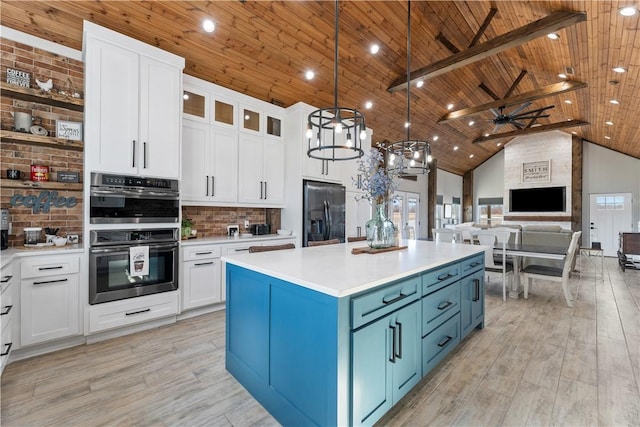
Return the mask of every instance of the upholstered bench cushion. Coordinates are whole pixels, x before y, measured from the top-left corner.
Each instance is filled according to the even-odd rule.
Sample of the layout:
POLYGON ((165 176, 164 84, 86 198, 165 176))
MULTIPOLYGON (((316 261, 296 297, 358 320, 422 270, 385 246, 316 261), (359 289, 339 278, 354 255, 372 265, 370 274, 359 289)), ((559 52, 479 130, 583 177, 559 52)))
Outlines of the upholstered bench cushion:
POLYGON ((533 264, 526 266, 523 270, 523 272, 533 274, 542 274, 550 276, 562 277, 562 269, 550 266, 533 264))

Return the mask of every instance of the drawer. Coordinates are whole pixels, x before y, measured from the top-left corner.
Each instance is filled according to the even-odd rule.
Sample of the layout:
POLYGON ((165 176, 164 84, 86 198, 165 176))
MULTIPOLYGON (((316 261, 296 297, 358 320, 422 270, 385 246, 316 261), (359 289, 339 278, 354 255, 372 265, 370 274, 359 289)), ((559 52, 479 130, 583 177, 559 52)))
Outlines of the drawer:
POLYGON ((178 291, 171 291, 147 296, 132 298, 124 300, 91 306, 89 310, 89 332, 94 333, 135 324, 168 316, 175 316, 178 312, 178 291))
POLYGON ((13 342, 12 329, 13 328, 9 327, 2 330, 0 344, 0 372, 3 370, 9 358, 11 350, 14 347, 13 342))
POLYGON ((54 275, 62 275, 70 273, 79 273, 79 256, 53 256, 51 257, 39 257, 23 260, 21 264, 21 276, 23 279, 41 277, 48 277, 54 275))
POLYGON ((457 313, 444 323, 422 339, 422 376, 427 375, 429 371, 439 363, 460 341, 460 317, 457 313))
POLYGON ((363 295, 353 298, 351 302, 352 308, 352 330, 385 315, 418 299, 419 295, 418 291, 420 282, 420 277, 416 276, 411 278, 400 281, 363 295))
POLYGON ((248 253, 249 247, 254 246, 262 246, 262 244, 257 242, 248 242, 244 244, 225 245, 222 250, 224 255, 230 255, 237 254, 248 253))
POLYGON ((190 246, 183 248, 183 260, 186 261, 202 259, 219 258, 221 255, 221 246, 190 246))
POLYGON ((0 297, 0 330, 4 331, 5 328, 10 324, 12 319, 15 317, 15 313, 17 312, 14 299, 14 292, 15 288, 11 286, 10 281, 9 284, 5 285, 2 290, 2 293, 0 297))
POLYGON ((460 263, 463 275, 477 271, 483 268, 485 264, 484 261, 484 253, 482 253, 469 258, 464 260, 460 263))
POLYGON ((422 336, 425 336, 445 321, 451 317, 451 315, 460 311, 460 283, 456 282, 426 296, 422 300, 422 336))
POLYGON ((13 271, 13 264, 9 264, 5 266, 0 270, 0 293, 2 293, 15 281, 13 271))
POLYGON ((461 277, 460 265, 459 263, 455 263, 444 266, 423 274, 422 277, 422 294, 423 296, 433 292, 447 285, 456 281, 461 277))

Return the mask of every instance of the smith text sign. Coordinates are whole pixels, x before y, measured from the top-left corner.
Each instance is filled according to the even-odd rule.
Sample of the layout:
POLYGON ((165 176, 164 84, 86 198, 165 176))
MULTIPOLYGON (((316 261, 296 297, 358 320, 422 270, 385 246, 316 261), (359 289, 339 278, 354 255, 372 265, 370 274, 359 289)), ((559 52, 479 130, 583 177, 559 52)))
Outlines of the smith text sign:
POLYGON ((548 160, 546 161, 542 161, 523 163, 522 176, 522 183, 537 182, 550 182, 550 161, 548 160))

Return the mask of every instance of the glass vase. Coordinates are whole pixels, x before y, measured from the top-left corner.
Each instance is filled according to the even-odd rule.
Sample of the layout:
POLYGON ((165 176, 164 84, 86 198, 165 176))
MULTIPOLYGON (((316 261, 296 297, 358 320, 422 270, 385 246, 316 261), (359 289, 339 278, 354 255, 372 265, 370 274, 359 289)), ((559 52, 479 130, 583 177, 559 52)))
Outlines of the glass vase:
POLYGON ((394 233, 395 229, 393 224, 386 216, 386 203, 380 203, 375 206, 375 213, 373 218, 366 222, 365 226, 368 246, 374 249, 388 248, 392 246, 394 242, 394 233))

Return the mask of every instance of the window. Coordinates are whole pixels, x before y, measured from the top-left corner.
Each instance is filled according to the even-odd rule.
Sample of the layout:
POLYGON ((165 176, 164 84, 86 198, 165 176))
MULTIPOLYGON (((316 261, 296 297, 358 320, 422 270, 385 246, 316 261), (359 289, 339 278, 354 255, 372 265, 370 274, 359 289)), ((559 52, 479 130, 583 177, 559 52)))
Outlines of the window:
POLYGON ((504 215, 503 208, 503 198, 480 198, 478 201, 478 213, 476 222, 480 224, 495 225, 502 224, 504 215))

